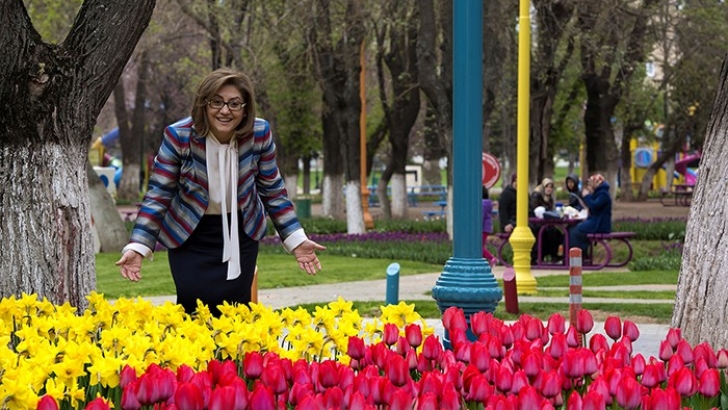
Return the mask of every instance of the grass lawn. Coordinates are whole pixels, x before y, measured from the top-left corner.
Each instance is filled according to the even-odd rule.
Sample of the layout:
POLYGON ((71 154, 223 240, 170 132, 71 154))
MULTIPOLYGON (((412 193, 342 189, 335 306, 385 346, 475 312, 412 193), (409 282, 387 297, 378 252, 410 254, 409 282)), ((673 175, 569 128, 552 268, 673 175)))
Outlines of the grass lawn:
MULTIPOLYGON (((260 289, 287 287, 380 279, 386 279, 386 269, 393 261, 381 259, 368 259, 345 256, 329 255, 322 253, 319 257, 324 267, 323 271, 315 276, 309 276, 299 269, 293 257, 285 254, 259 254, 258 259, 259 272, 258 285, 260 289)), ((166 252, 157 252, 153 261, 145 261, 142 268, 143 279, 136 283, 130 282, 120 276, 119 269, 114 264, 119 258, 119 253, 102 253, 96 255, 97 291, 104 294, 107 299, 114 299, 124 297, 174 295, 175 290, 168 264, 166 252)), ((401 276, 425 273, 440 272, 443 266, 411 261, 399 261, 401 276)))

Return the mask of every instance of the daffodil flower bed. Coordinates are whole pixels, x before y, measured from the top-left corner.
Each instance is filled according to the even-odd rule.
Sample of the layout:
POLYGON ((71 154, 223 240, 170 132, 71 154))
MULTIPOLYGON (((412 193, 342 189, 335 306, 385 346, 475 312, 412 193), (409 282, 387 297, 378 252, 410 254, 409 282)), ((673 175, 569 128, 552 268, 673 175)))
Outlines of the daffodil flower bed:
POLYGON ((274 311, 261 305, 221 307, 222 317, 215 318, 200 304, 197 315, 189 316, 177 305, 152 306, 148 301, 120 299, 111 304, 98 294, 90 295, 90 308, 80 314, 68 305, 57 306, 31 295, 0 300, 0 339, 0 408, 7 409, 226 409, 312 409, 596 409, 707 409, 728 404, 725 371, 728 366, 728 351, 703 344, 692 347, 672 328, 660 346, 658 358, 632 354, 632 343, 640 336, 636 324, 612 316, 605 321, 605 334, 591 333, 594 323, 588 310, 579 311, 576 324, 567 328, 563 316, 555 313, 546 324, 525 314, 510 325, 482 311, 466 319, 462 310, 451 306, 442 316, 452 349, 445 350, 437 334, 406 304, 382 307, 382 317, 363 320, 349 302, 339 299, 310 313, 302 309, 274 311))

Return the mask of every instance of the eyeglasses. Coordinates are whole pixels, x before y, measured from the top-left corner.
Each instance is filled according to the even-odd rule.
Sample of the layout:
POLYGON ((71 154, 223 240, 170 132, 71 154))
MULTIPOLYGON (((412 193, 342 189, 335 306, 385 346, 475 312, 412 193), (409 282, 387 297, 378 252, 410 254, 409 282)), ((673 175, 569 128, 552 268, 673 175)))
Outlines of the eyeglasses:
POLYGON ((244 108, 246 104, 239 101, 234 100, 230 101, 225 101, 217 99, 206 101, 210 108, 214 109, 219 110, 223 108, 223 106, 227 105, 230 111, 239 111, 244 108))

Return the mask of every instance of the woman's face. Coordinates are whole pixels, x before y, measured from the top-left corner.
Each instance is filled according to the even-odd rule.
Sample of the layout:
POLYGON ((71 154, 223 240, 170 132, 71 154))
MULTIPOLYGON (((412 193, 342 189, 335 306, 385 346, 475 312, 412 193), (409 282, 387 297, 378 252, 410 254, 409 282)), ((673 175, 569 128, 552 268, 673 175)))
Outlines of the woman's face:
POLYGON ((568 179, 566 182, 567 187, 570 191, 574 189, 575 187, 575 181, 571 180, 573 179, 568 179))
POLYGON ((239 90, 234 85, 226 85, 218 90, 216 94, 212 96, 208 102, 206 109, 208 124, 212 132, 219 141, 223 143, 229 142, 234 137, 234 131, 242 121, 245 115, 245 103, 239 90), (221 108, 215 108, 212 106, 218 106, 222 104, 221 108), (231 106, 238 109, 231 109, 231 106))
POLYGON ((545 195, 552 195, 554 189, 554 185, 552 184, 548 184, 544 187, 544 191, 545 195))

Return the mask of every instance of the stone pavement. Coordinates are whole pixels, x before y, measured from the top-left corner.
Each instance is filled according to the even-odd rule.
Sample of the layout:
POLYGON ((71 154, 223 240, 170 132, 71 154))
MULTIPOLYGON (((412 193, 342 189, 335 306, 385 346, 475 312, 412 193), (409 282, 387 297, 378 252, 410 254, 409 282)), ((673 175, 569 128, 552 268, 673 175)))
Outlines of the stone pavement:
MULTIPOLYGON (((386 297, 386 279, 376 280, 305 286, 290 288, 262 289, 258 291, 258 302, 274 309, 312 303, 328 303, 340 297, 350 301, 384 301, 386 297)), ((431 291, 441 273, 428 273, 415 275, 401 276, 399 286, 399 300, 405 301, 428 300, 432 298, 431 291)), ((634 354, 641 353, 647 358, 658 355, 659 344, 666 336, 669 326, 658 324, 637 324, 642 336, 633 343, 634 354)), ((674 300, 590 298, 584 296, 583 303, 674 303, 674 300)), ((599 287, 598 290, 674 290, 676 286, 652 285, 642 286, 630 285, 622 286, 599 287)), ((545 297, 520 295, 518 302, 568 303, 568 297, 545 297)), ((534 277, 549 275, 568 274, 567 270, 531 270, 534 277)), ((435 328, 437 334, 443 336, 444 332, 440 319, 427 319, 428 324, 435 328)), ((175 302, 175 296, 148 297, 156 304, 161 304, 167 301, 175 302)), ((502 278, 504 267, 496 267, 493 272, 496 278, 502 278)), ((603 331, 603 323, 595 323, 594 332, 603 331)), ((613 272, 618 275, 619 271, 613 272)))

